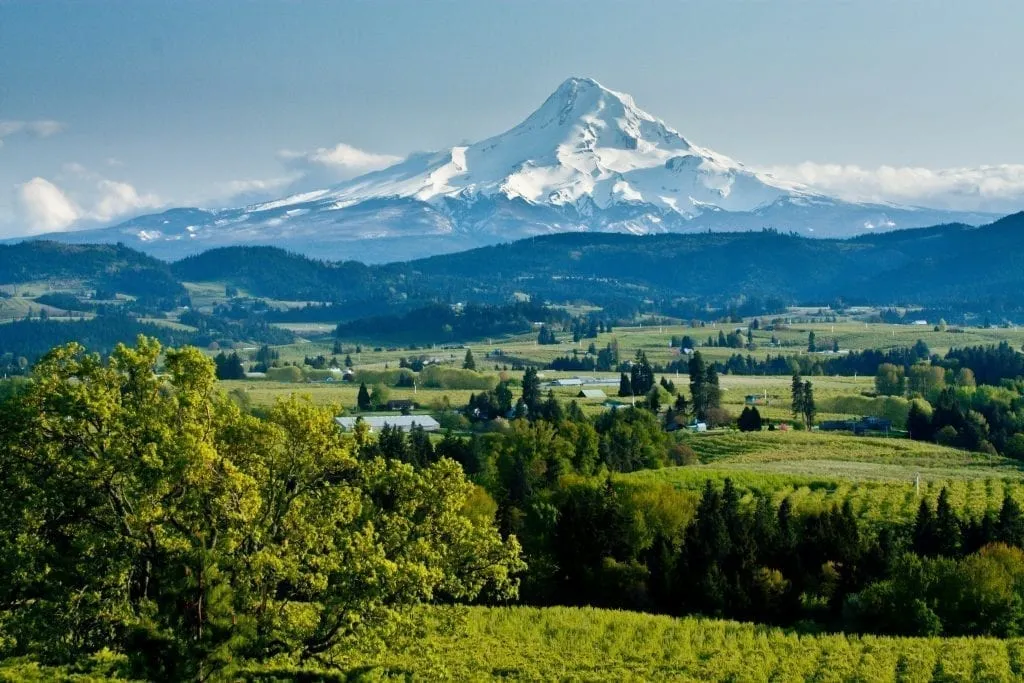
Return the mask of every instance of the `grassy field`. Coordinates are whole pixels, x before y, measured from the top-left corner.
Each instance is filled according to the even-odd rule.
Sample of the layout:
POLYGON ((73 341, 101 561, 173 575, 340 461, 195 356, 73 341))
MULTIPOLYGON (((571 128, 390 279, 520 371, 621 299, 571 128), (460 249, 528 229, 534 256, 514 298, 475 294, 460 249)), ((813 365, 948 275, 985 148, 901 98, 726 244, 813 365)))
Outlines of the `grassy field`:
MULTIPOLYGON (((264 406, 273 404, 276 400, 293 395, 308 396, 316 405, 331 406, 340 406, 347 411, 353 411, 357 404, 358 384, 342 383, 291 383, 260 380, 226 380, 219 383, 225 391, 239 390, 248 395, 254 405, 264 406)), ((452 406, 464 406, 473 392, 466 390, 440 389, 418 389, 389 387, 388 392, 389 399, 412 399, 425 407, 441 407, 446 397, 452 406)))
MULTIPOLYGON (((438 346, 412 350, 401 349, 373 351, 377 344, 371 342, 361 343, 362 353, 352 355, 357 364, 373 367, 396 363, 400 357, 425 355, 449 362, 461 362, 464 347, 472 348, 479 367, 489 369, 510 363, 512 358, 545 365, 557 357, 585 352, 592 342, 598 349, 613 341, 618 342, 621 359, 628 360, 641 348, 653 364, 666 364, 680 358, 677 350, 670 347, 671 337, 689 335, 699 344, 723 331, 727 333, 737 328, 747 329, 745 324, 717 324, 694 328, 685 325, 618 327, 611 333, 574 343, 564 334, 562 343, 551 345, 537 345, 536 332, 499 339, 476 340, 456 345, 456 349, 444 349, 438 346), (504 357, 488 357, 487 353, 500 350, 504 357)), ((1005 341, 1018 348, 1024 344, 1024 328, 967 328, 960 332, 936 332, 929 326, 870 324, 849 321, 838 323, 794 323, 774 332, 759 330, 754 332, 755 351, 705 346, 698 348, 706 360, 723 361, 737 353, 762 359, 768 356, 806 354, 808 333, 814 330, 819 347, 830 349, 821 355, 830 355, 833 337, 839 341, 841 352, 874 348, 910 347, 919 339, 925 341, 933 353, 944 354, 952 347, 993 344, 1005 341), (773 334, 779 340, 780 346, 770 345, 773 334)), ((330 324, 281 324, 305 338, 301 343, 280 347, 283 361, 300 360, 307 355, 331 355, 333 343, 330 324)), ((347 350, 355 351, 356 340, 342 340, 347 350)))
MULTIPOLYGON (((763 417, 776 421, 791 419, 790 398, 790 377, 727 376, 721 376, 722 406, 735 415, 742 411, 746 394, 769 395, 768 404, 757 406, 763 417)), ((355 406, 358 385, 335 383, 286 383, 261 380, 222 381, 223 388, 229 391, 236 388, 247 393, 255 405, 269 405, 277 399, 294 393, 308 395, 320 405, 337 404, 349 408, 355 406)), ((602 401, 577 398, 580 386, 560 387, 548 385, 554 379, 582 375, 618 381, 619 373, 584 373, 541 371, 544 394, 550 389, 563 404, 575 399, 587 413, 595 414, 605 409, 602 401)), ((467 402, 471 391, 419 387, 415 392, 410 388, 389 387, 389 397, 395 399, 410 398, 425 406, 443 405, 446 396, 450 406, 462 406, 467 402)), ((817 402, 826 406, 830 398, 859 394, 873 386, 871 378, 823 377, 814 379, 817 402)), ((600 387, 608 399, 628 404, 630 399, 617 397, 617 385, 600 387)), ((686 393, 687 375, 665 375, 686 393)), ((823 412, 819 413, 819 420, 854 416, 850 413, 823 412)), ((379 369, 384 368, 384 363, 368 364, 356 364, 356 368, 379 369)), ((519 372, 509 371, 506 375, 517 381, 521 377, 519 372)), ((489 370, 484 373, 499 379, 500 373, 489 370)), ((513 391, 518 396, 519 388, 513 391)))
POLYGON ((701 464, 640 471, 620 476, 620 480, 631 484, 666 483, 697 495, 707 480, 731 479, 750 501, 755 493, 771 495, 776 504, 788 496, 798 511, 816 511, 849 500, 856 513, 867 522, 912 521, 922 498, 934 501, 943 487, 949 490, 953 506, 976 515, 999 508, 1005 492, 1024 503, 1024 463, 905 440, 790 431, 751 433, 727 432, 692 435, 687 442, 701 460, 701 464))

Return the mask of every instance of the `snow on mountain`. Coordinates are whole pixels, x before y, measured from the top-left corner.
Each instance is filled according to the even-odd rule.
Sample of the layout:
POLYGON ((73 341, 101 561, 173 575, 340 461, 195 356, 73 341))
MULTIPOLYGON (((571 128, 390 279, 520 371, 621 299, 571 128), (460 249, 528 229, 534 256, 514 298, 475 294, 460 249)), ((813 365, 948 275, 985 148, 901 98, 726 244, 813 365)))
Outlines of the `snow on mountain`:
POLYGON ((446 199, 462 201, 481 198, 521 199, 532 204, 605 210, 619 203, 640 203, 692 219, 712 206, 729 211, 750 211, 787 196, 814 196, 809 190, 756 174, 732 159, 693 144, 663 122, 638 108, 630 96, 610 90, 591 79, 569 78, 524 122, 504 133, 469 146, 459 146, 435 154, 417 154, 389 168, 365 175, 335 188, 253 207, 254 212, 328 197, 345 206, 372 198, 410 198, 439 205, 446 199))
POLYGON ((848 203, 747 168, 735 160, 690 142, 674 129, 636 106, 631 96, 610 90, 589 78, 569 78, 525 121, 501 134, 468 146, 458 146, 436 153, 417 153, 394 165, 335 186, 249 207, 216 211, 182 209, 141 217, 111 228, 47 236, 68 241, 123 241, 159 256, 173 258, 212 247, 234 244, 274 244, 317 256, 375 261, 405 259, 551 232, 597 230, 644 234, 653 232, 776 228, 826 236, 843 236, 872 231, 956 221, 984 222, 988 217, 893 206, 848 203))

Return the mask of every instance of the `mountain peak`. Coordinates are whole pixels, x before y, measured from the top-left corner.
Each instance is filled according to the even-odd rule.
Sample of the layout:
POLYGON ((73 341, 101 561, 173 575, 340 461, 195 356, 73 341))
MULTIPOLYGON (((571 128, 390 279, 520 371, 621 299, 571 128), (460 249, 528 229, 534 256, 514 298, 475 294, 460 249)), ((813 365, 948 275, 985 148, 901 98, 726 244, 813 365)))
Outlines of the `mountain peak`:
POLYGON ((534 114, 529 117, 526 121, 540 117, 548 118, 555 113, 562 126, 575 118, 598 115, 637 118, 655 121, 654 117, 638 109, 631 96, 606 88, 593 78, 572 76, 563 81, 534 114))
POLYGON ((585 77, 571 76, 561 83, 555 92, 558 93, 564 93, 577 92, 583 89, 590 89, 594 88, 607 91, 607 89, 594 79, 589 77, 585 77))
POLYGON ((693 144, 659 119, 639 108, 630 95, 606 88, 593 78, 573 76, 563 81, 538 107, 516 126, 484 140, 431 153, 417 153, 395 164, 330 187, 248 207, 210 212, 185 212, 140 217, 111 229, 103 235, 171 253, 237 242, 316 244, 342 249, 341 243, 365 245, 374 240, 400 238, 419 246, 419 236, 450 240, 447 244, 488 243, 548 232, 598 230, 638 233, 685 231, 712 228, 734 230, 772 226, 813 231, 822 237, 861 232, 874 226, 905 227, 942 222, 931 212, 887 206, 850 204, 744 167, 733 159, 693 144))

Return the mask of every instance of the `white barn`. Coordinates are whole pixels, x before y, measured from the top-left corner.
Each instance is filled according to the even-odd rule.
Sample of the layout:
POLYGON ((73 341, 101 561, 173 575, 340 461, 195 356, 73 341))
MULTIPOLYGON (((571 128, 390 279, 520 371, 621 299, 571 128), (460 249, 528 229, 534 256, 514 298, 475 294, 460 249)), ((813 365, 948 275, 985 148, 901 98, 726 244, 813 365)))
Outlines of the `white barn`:
POLYGON ((366 416, 361 418, 351 417, 336 417, 335 421, 343 430, 348 431, 353 429, 358 419, 362 419, 371 431, 378 431, 386 425, 399 429, 404 432, 410 431, 414 425, 418 425, 428 432, 440 431, 441 426, 434 418, 428 415, 390 415, 386 416, 366 416))

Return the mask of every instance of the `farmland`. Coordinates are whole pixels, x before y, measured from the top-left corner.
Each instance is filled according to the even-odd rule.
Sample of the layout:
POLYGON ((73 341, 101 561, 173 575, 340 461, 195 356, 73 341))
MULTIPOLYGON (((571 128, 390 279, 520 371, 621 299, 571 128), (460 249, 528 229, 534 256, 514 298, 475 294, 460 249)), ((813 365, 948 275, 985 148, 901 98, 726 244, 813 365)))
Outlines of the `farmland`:
POLYGON ((417 679, 473 680, 498 677, 516 680, 709 680, 726 681, 807 680, 835 681, 852 680, 930 680, 938 673, 946 681, 1008 681, 1024 675, 1024 642, 983 639, 907 639, 832 635, 810 636, 732 622, 690 618, 680 619, 607 610, 560 608, 471 608, 462 628, 448 631, 435 627, 423 643, 405 652, 387 652, 354 662, 354 669, 368 669, 379 675, 410 675, 417 679))
MULTIPOLYGON (((14 410, 1 435, 17 450, 27 442, 61 460, 87 443, 90 453, 119 448, 118 461, 144 490, 163 461, 187 468, 191 452, 218 453, 232 460, 229 486, 198 476, 209 497, 248 486, 246 507, 227 494, 222 521, 244 537, 258 521, 238 521, 263 505, 288 505, 298 456, 311 484, 301 488, 306 540, 327 529, 315 516, 382 506, 369 517, 388 543, 374 576, 391 575, 391 555, 414 565, 405 576, 424 578, 415 621, 404 634, 360 632, 352 648, 330 628, 329 645, 318 644, 308 610, 335 609, 353 595, 321 576, 286 598, 291 621, 261 626, 292 640, 292 653, 310 647, 324 653, 299 667, 295 658, 271 656, 272 642, 249 662, 238 640, 216 644, 237 658, 231 676, 245 680, 348 676, 467 679, 898 680, 1012 680, 1022 672, 1024 613, 1014 607, 1024 581, 1024 405, 1016 373, 1024 331, 1015 328, 881 323, 893 311, 792 308, 778 315, 693 321, 642 314, 609 323, 598 306, 576 303, 548 307, 484 306, 458 320, 459 305, 424 308, 454 325, 486 330, 512 325, 516 332, 446 337, 429 314, 347 323, 340 338, 308 300, 258 297, 228 281, 184 282, 187 299, 139 298, 86 282, 42 281, 7 288, 0 305, 25 344, 35 331, 69 327, 55 301, 90 309, 68 317, 107 325, 104 353, 138 325, 167 344, 201 346, 186 353, 197 377, 217 369, 209 386, 180 372, 181 352, 147 346, 115 352, 120 364, 147 363, 135 372, 91 375, 69 362, 45 365, 50 388, 69 394, 56 402, 36 383, 14 384, 3 400, 30 401, 59 418, 42 423, 75 430, 56 446, 41 440, 31 411, 14 410), (388 400, 411 400, 444 425, 440 431, 338 432, 333 416, 385 413, 388 400), (473 540, 497 555, 493 588, 473 579, 473 562, 450 544, 467 522, 480 527, 473 540), (324 482, 337 482, 339 461, 367 489, 356 507, 315 504, 324 482), (142 419, 171 444, 140 455, 129 438, 142 419), (875 371, 892 357, 908 380, 891 391, 876 383, 875 371), (607 348, 603 371, 553 370, 607 348), (450 576, 467 577, 459 599, 490 607, 446 608, 450 576), (832 431, 866 415, 880 419, 870 437, 832 431), (409 521, 425 524, 417 534, 453 524, 428 541, 407 542, 409 521), (409 485, 401 519, 390 517, 399 480, 409 485), (74 400, 96 405, 97 420, 66 409, 74 400), (999 343, 1004 347, 947 357, 946 350, 999 343), (759 361, 787 356, 782 365, 736 364, 737 355, 759 361), (974 639, 890 638, 881 635, 979 636, 974 639), (205 405, 215 410, 178 418, 177 412, 205 405), (403 468, 400 479, 374 480, 390 468, 403 468), (401 555, 431 542, 437 554, 401 555), (181 427, 197 420, 212 426, 194 434, 181 427), (124 377, 144 377, 158 384, 117 383, 124 377), (974 366, 987 373, 986 387, 968 372, 974 366), (911 348, 925 349, 915 356, 882 353, 911 348), (103 389, 82 393, 82 381, 103 389)), ((237 582, 266 580, 264 596, 303 577, 305 565, 288 565, 298 550, 354 582, 361 565, 341 565, 331 544, 302 545, 263 529, 276 542, 263 579, 243 576, 248 566, 227 561, 239 546, 217 548, 218 571, 235 572, 237 582)), ((0 679, 122 675, 142 664, 109 629, 101 637, 122 655, 79 649, 80 661, 56 670, 17 656, 0 665, 0 679)), ((161 517, 174 505, 194 505, 188 514, 202 520, 202 496, 179 502, 178 470, 163 469, 148 514, 161 517)), ((167 594, 160 628, 189 649, 188 625, 170 616, 195 587, 171 582, 156 587, 167 594)), ((89 528, 108 547, 138 548, 137 518, 89 528)), ((0 652, 25 654, 18 631, 0 624, 0 652)), ((206 551, 194 547, 167 571, 187 574, 206 551)), ((124 508, 116 497, 90 512, 86 524, 124 508)), ((374 577, 381 603, 366 610, 390 610, 390 586, 374 577)), ((117 571, 149 571, 137 549, 117 571)), ((50 487, 23 461, 22 486, 50 487)), ((11 518, 15 526, 53 513, 43 506, 11 518)), ((40 632, 78 626, 50 619, 32 622, 40 632)), ((147 604, 116 618, 137 629, 147 604)), ((7 353, 7 369, 22 375, 31 363, 7 353)), ((74 562, 121 561, 103 549, 74 562)), ((14 495, 14 512, 46 497, 14 495)), ((174 542, 178 549, 203 538, 197 530, 174 542)), ((41 526, 23 534, 53 535, 58 526, 41 526)), ((182 662, 203 661, 209 651, 193 650, 182 662)), ((17 607, 18 619, 34 619, 32 608, 17 607)), ((329 541, 347 548, 350 536, 329 541)))
MULTIPOLYGON (((409 680, 559 680, 626 681, 656 680, 771 681, 809 680, 822 681, 1012 681, 1024 677, 1024 641, 975 638, 902 638, 844 635, 812 635, 721 620, 658 616, 588 608, 471 608, 464 610, 426 610, 420 628, 377 652, 348 653, 331 666, 257 665, 239 674, 238 680, 374 680, 398 678, 409 680)), ((72 676, 73 670, 42 667, 29 663, 10 662, 0 665, 0 681, 41 681, 72 676)), ((109 656, 78 668, 92 674, 91 681, 121 680, 122 661, 109 656)))
POLYGON ((777 431, 745 434, 735 432, 692 435, 685 443, 699 456, 700 464, 634 472, 620 477, 628 485, 667 484, 697 496, 707 480, 731 479, 750 501, 754 494, 769 495, 777 504, 788 497, 799 512, 821 511, 848 501, 861 519, 871 523, 912 522, 922 500, 934 501, 945 487, 955 508, 974 516, 998 509, 1006 493, 1024 503, 1024 466, 1018 461, 976 454, 907 440, 777 431))

